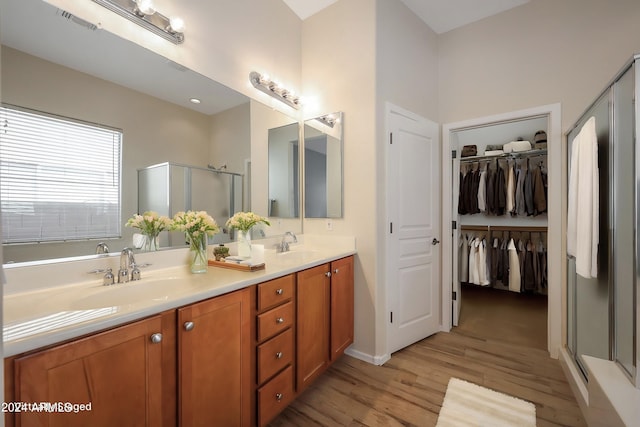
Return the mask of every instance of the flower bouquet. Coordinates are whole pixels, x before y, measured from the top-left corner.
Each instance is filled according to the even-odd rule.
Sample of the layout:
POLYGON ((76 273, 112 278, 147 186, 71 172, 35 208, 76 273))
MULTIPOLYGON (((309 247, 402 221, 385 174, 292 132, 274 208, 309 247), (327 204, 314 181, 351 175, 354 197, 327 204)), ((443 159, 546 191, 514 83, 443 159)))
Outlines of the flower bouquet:
POLYGON ((173 218, 172 230, 185 232, 185 236, 190 246, 191 258, 191 269, 192 273, 203 273, 207 271, 208 264, 206 251, 207 247, 207 237, 217 233, 221 230, 214 219, 204 211, 189 211, 185 212, 178 212, 173 218))
POLYGON ((237 236, 238 250, 238 256, 250 258, 251 254, 251 243, 250 232, 251 228, 258 224, 264 224, 270 226, 269 221, 264 217, 258 215, 252 212, 238 212, 226 221, 226 227, 238 230, 237 236))
POLYGON ((146 211, 142 215, 136 214, 127 220, 125 226, 131 227, 139 229, 141 234, 145 237, 145 240, 143 248, 147 251, 156 251, 159 247, 158 237, 160 232, 170 229, 172 225, 171 219, 166 216, 162 216, 153 211, 146 211))

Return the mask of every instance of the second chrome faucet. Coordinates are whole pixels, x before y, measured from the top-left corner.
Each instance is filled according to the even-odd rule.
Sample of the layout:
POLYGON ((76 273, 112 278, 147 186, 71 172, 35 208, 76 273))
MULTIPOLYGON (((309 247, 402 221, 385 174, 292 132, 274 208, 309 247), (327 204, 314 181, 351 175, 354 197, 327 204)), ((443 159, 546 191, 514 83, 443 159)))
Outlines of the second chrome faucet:
POLYGON ((131 280, 140 280, 140 271, 135 262, 134 254, 132 248, 124 248, 121 253, 120 258, 120 269, 118 270, 117 281, 119 283, 125 283, 131 280))

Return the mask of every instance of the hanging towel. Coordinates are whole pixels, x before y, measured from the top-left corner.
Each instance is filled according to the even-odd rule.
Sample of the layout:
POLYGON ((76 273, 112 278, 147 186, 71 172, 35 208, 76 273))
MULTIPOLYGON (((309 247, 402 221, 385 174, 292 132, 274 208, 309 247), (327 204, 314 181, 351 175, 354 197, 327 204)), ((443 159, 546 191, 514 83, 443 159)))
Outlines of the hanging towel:
POLYGON ((509 290, 515 292, 520 292, 521 285, 520 263, 519 259, 515 244, 513 239, 510 239, 507 248, 509 255, 509 290))
POLYGON ((599 237, 599 190, 598 149, 595 118, 591 117, 587 121, 573 141, 571 152, 568 197, 567 232, 567 252, 576 258, 576 273, 585 278, 596 278, 598 271, 597 261, 599 237))

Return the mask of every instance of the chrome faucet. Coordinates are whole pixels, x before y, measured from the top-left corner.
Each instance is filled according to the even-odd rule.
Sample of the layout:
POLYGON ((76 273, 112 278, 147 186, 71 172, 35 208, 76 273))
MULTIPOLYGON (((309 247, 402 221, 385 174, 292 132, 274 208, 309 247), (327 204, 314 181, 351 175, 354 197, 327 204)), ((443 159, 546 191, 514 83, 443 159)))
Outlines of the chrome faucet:
POLYGON ((109 253, 109 249, 106 243, 105 242, 101 242, 97 244, 96 250, 96 254, 105 254, 109 253))
POLYGON ((125 283, 131 280, 140 280, 140 271, 135 262, 134 254, 132 248, 124 248, 121 253, 120 260, 120 268, 118 271, 118 283, 125 283), (128 270, 131 269, 131 272, 128 270))
POLYGON ((287 238, 289 235, 292 239, 292 243, 297 243, 297 239, 296 235, 292 232, 290 231, 286 231, 288 232, 285 232, 280 243, 276 245, 276 252, 280 253, 289 251, 289 242, 287 242, 287 238))

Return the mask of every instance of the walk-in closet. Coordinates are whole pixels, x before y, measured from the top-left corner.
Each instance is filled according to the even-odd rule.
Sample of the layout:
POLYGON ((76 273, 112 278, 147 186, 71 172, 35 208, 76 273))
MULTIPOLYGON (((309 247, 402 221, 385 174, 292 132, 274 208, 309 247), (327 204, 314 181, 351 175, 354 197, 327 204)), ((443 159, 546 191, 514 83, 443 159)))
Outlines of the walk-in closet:
POLYGON ((560 143, 551 140, 551 112, 538 112, 506 115, 500 120, 479 121, 449 131, 452 162, 452 280, 452 325, 462 332, 485 339, 506 338, 516 344, 548 350, 549 246, 549 144, 560 143))

